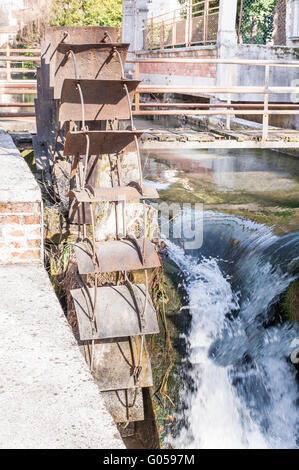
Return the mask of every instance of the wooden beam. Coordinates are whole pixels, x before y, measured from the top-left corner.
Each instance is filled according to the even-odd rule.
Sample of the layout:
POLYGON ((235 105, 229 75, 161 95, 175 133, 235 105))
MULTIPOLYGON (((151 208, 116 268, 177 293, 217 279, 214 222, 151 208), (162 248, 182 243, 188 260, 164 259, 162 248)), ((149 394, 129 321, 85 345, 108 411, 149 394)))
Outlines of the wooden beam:
POLYGON ((24 117, 35 117, 35 113, 29 113, 31 112, 25 113, 27 112, 8 113, 4 113, 0 112, 0 118, 7 118, 24 117))
MULTIPOLYGON (((263 109, 264 105, 263 103, 232 103, 228 105, 225 103, 176 103, 144 102, 139 102, 140 107, 167 107, 172 108, 176 107, 181 108, 195 108, 193 107, 200 108, 243 108, 248 109, 252 108, 263 109)), ((299 109, 299 104, 287 103, 270 103, 269 108, 273 107, 274 108, 295 109, 299 109)))
POLYGON ((3 107, 7 107, 11 108, 18 107, 33 107, 35 106, 34 103, 15 102, 14 102, 12 103, 0 103, 0 108, 3 107))
MULTIPOLYGON (((245 115, 243 114, 252 115, 264 115, 264 110, 216 110, 191 110, 185 109, 187 110, 149 110, 145 111, 141 110, 137 111, 133 111, 133 115, 178 115, 176 116, 185 115, 201 115, 205 116, 222 115, 228 116, 226 115, 245 115)), ((299 115, 299 109, 297 110, 269 110, 267 114, 276 115, 299 115)))
POLYGON ((8 57, 4 56, 0 56, 0 62, 5 62, 9 61, 14 62, 40 62, 41 58, 37 56, 12 56, 8 57))
POLYGON ((148 85, 140 85, 138 88, 139 93, 162 93, 197 94, 222 94, 226 93, 239 94, 292 94, 294 93, 299 94, 299 87, 270 87, 267 89, 261 86, 240 86, 224 87, 212 86, 190 87, 186 86, 148 85))
MULTIPOLYGON (((23 53, 21 54, 28 53, 35 53, 40 54, 41 50, 42 49, 32 49, 14 48, 10 48, 10 52, 15 53, 23 53)), ((6 49, 1 49, 0 47, 0 53, 6 53, 6 49)))
POLYGON ((278 141, 271 141, 271 137, 266 141, 259 141, 253 140, 239 141, 230 139, 218 139, 214 141, 202 142, 179 142, 175 141, 173 142, 169 141, 165 142, 157 141, 150 141, 142 142, 140 145, 141 148, 146 150, 163 149, 177 149, 179 144, 180 149, 220 149, 224 148, 233 149, 275 149, 290 148, 294 149, 298 148, 298 142, 292 142, 284 140, 278 141))
POLYGON ((167 58, 151 58, 131 59, 127 59, 126 63, 133 63, 137 62, 142 63, 179 63, 216 64, 249 65, 262 66, 269 65, 272 67, 285 67, 298 68, 299 66, 298 61, 284 61, 262 60, 222 59, 201 59, 194 57, 190 58, 174 57, 169 57, 167 58))

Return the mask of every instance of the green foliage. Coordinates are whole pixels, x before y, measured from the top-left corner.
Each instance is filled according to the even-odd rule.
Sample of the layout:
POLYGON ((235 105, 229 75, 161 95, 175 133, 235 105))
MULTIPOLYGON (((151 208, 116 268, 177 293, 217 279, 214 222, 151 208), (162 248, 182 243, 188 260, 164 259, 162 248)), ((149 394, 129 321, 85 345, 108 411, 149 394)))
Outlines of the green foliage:
POLYGON ((122 0, 53 0, 51 19, 51 26, 82 26, 86 25, 105 26, 121 26, 122 10, 122 0))
POLYGON ((265 44, 270 40, 271 40, 274 28, 274 13, 277 0, 244 0, 242 18, 241 32, 243 43, 248 44, 252 43, 261 44, 265 44))
MULTIPOLYGON (((34 62, 26 62, 23 64, 24 68, 35 69, 36 65, 34 62)), ((28 57, 36 55, 34 53, 26 52, 25 51, 24 56, 28 56, 28 57)))

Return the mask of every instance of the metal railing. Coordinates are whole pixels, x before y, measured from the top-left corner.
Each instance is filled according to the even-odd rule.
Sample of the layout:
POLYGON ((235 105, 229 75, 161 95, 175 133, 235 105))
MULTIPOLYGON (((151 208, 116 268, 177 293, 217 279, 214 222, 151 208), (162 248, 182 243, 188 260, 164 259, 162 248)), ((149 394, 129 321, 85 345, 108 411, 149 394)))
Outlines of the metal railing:
POLYGON ((299 87, 293 86, 269 86, 270 68, 286 68, 286 75, 290 68, 299 68, 299 61, 244 60, 215 59, 179 58, 147 58, 128 61, 135 64, 135 78, 139 79, 140 71, 139 66, 143 63, 181 63, 204 64, 213 64, 225 66, 221 71, 222 75, 226 73, 226 86, 192 86, 140 85, 135 96, 133 115, 177 115, 217 116, 221 115, 226 116, 226 128, 231 129, 231 118, 235 116, 262 115, 262 139, 267 140, 269 133, 269 115, 299 115, 299 87), (218 95, 226 95, 226 100, 219 103, 202 103, 198 102, 186 103, 168 103, 156 101, 140 102, 140 94, 184 94, 212 98, 218 95), (264 84, 260 86, 233 86, 233 66, 241 66, 264 67, 264 84), (269 99, 270 95, 289 95, 297 95, 297 99, 293 98, 293 102, 281 103, 271 103, 269 99), (242 103, 247 100, 245 95, 263 95, 263 102, 242 103), (238 95, 238 102, 232 103, 232 95, 238 95))
MULTIPOLYGON (((140 85, 135 95, 133 114, 142 116, 165 115, 182 116, 186 115, 203 116, 226 116, 226 129, 231 128, 231 117, 236 116, 262 115, 262 139, 267 140, 269 132, 269 115, 299 115, 299 86, 270 86, 270 69, 275 68, 285 69, 286 79, 289 69, 295 68, 299 70, 299 61, 248 60, 236 59, 215 59, 185 58, 177 57, 175 58, 154 58, 132 59, 127 60, 128 63, 133 63, 135 67, 135 79, 140 80, 140 64, 145 63, 155 64, 163 63, 213 64, 217 66, 222 66, 221 75, 226 74, 225 85, 221 86, 211 85, 207 86, 145 85, 140 85), (264 83, 260 86, 233 86, 233 68, 238 66, 264 67, 264 83), (183 103, 168 102, 162 101, 141 101, 139 96, 145 94, 151 95, 166 94, 194 95, 193 102, 183 103), (293 95, 289 102, 279 103, 269 101, 271 95, 293 95), (204 97, 208 99, 216 97, 221 94, 219 103, 203 103, 196 100, 197 96, 204 97), (248 102, 248 95, 263 95, 263 100, 256 102, 248 102)), ((36 94, 36 80, 11 80, 0 81, 0 92, 7 94, 17 94, 24 93, 36 94)), ((33 57, 21 56, 6 56, 0 56, 0 63, 9 61, 20 63, 27 60, 37 63, 41 60, 37 55, 33 57)), ((33 107, 34 103, 0 103, 0 108, 21 107, 33 107)), ((29 114, 20 112, 18 113, 5 113, 9 116, 21 116, 29 114)), ((38 50, 25 50, 28 52, 39 52, 38 50)), ((5 114, 0 112, 1 117, 5 114)), ((16 50, 12 51, 15 55, 16 50)))
POLYGON ((27 108, 33 108, 34 104, 32 99, 27 103, 28 95, 36 95, 36 67, 40 62, 40 49, 16 49, 8 47, 0 49, 0 92, 3 98, 7 97, 7 101, 0 101, 0 117, 33 117, 35 113, 24 111, 11 112, 10 109, 27 108), (14 95, 18 96, 18 101, 11 101, 8 95, 14 95))
POLYGON ((190 0, 181 7, 161 15, 150 18, 143 29, 143 49, 146 50, 172 48, 179 46, 203 45, 216 43, 217 38, 219 7, 219 0, 205 0, 194 3, 190 0))

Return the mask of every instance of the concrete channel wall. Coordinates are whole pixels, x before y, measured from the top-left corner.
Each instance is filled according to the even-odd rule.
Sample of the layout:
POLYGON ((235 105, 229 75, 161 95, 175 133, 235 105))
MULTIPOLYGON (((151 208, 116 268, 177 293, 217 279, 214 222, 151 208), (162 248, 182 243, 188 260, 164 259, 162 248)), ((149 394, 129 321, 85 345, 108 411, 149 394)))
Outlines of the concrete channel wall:
POLYGON ((0 385, 0 448, 103 448, 108 449, 123 448, 124 446, 113 420, 106 410, 100 393, 81 354, 41 261, 42 248, 41 211, 41 196, 39 188, 29 168, 6 133, 0 132, 0 232, 2 233, 0 267, 0 368, 1 372, 0 385), (21 247, 15 247, 14 243, 20 243, 24 253, 29 250, 29 240, 38 240, 39 246, 33 248, 34 253, 39 252, 38 256, 24 258, 13 254, 15 249, 21 251, 21 247), (39 236, 32 237, 32 230, 38 230, 39 236), (22 233, 17 235, 9 230, 22 233))

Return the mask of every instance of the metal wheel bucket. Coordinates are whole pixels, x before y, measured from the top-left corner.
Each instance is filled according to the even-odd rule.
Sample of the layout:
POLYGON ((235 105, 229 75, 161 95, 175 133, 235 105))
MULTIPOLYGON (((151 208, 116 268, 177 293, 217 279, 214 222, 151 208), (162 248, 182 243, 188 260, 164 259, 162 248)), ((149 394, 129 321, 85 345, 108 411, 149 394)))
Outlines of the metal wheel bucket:
POLYGON ((100 79, 117 80, 121 78, 123 68, 120 61, 125 64, 129 44, 110 43, 82 44, 72 44, 64 42, 57 45, 54 78, 54 99, 60 99, 64 80, 73 78, 84 79, 100 79), (118 55, 115 49, 118 51, 118 55))
POLYGON ((79 273, 82 274, 111 272, 124 271, 129 271, 152 268, 162 266, 154 244, 149 241, 142 238, 135 241, 128 239, 100 242, 95 242, 96 254, 98 263, 95 267, 92 256, 91 246, 85 243, 78 243, 73 245, 78 264, 79 273), (142 256, 143 248, 145 248, 145 257, 142 263, 142 256))
POLYGON ((133 285, 134 297, 127 285, 98 287, 95 311, 95 322, 92 321, 94 297, 94 288, 79 289, 71 290, 71 294, 73 298, 78 321, 79 332, 81 340, 91 340, 130 336, 134 336, 144 334, 154 334, 159 332, 157 317, 150 296, 147 291, 147 297, 146 308, 144 314, 144 325, 142 328, 141 316, 140 312, 144 311, 146 287, 142 284, 133 285))
POLYGON ((64 156, 81 155, 86 155, 87 145, 87 138, 89 149, 88 155, 98 155, 109 154, 124 153, 136 151, 136 145, 135 136, 139 142, 139 140, 144 131, 87 131, 86 132, 80 131, 71 131, 67 133, 64 150, 64 156))
POLYGON ((134 94, 140 82, 135 80, 107 80, 83 79, 79 80, 71 79, 65 79, 62 87, 61 98, 61 104, 59 112, 59 122, 71 121, 88 121, 99 120, 130 119, 130 109, 124 84, 127 85, 129 95, 132 103, 134 94), (82 104, 78 84, 81 87, 83 99, 82 104))

